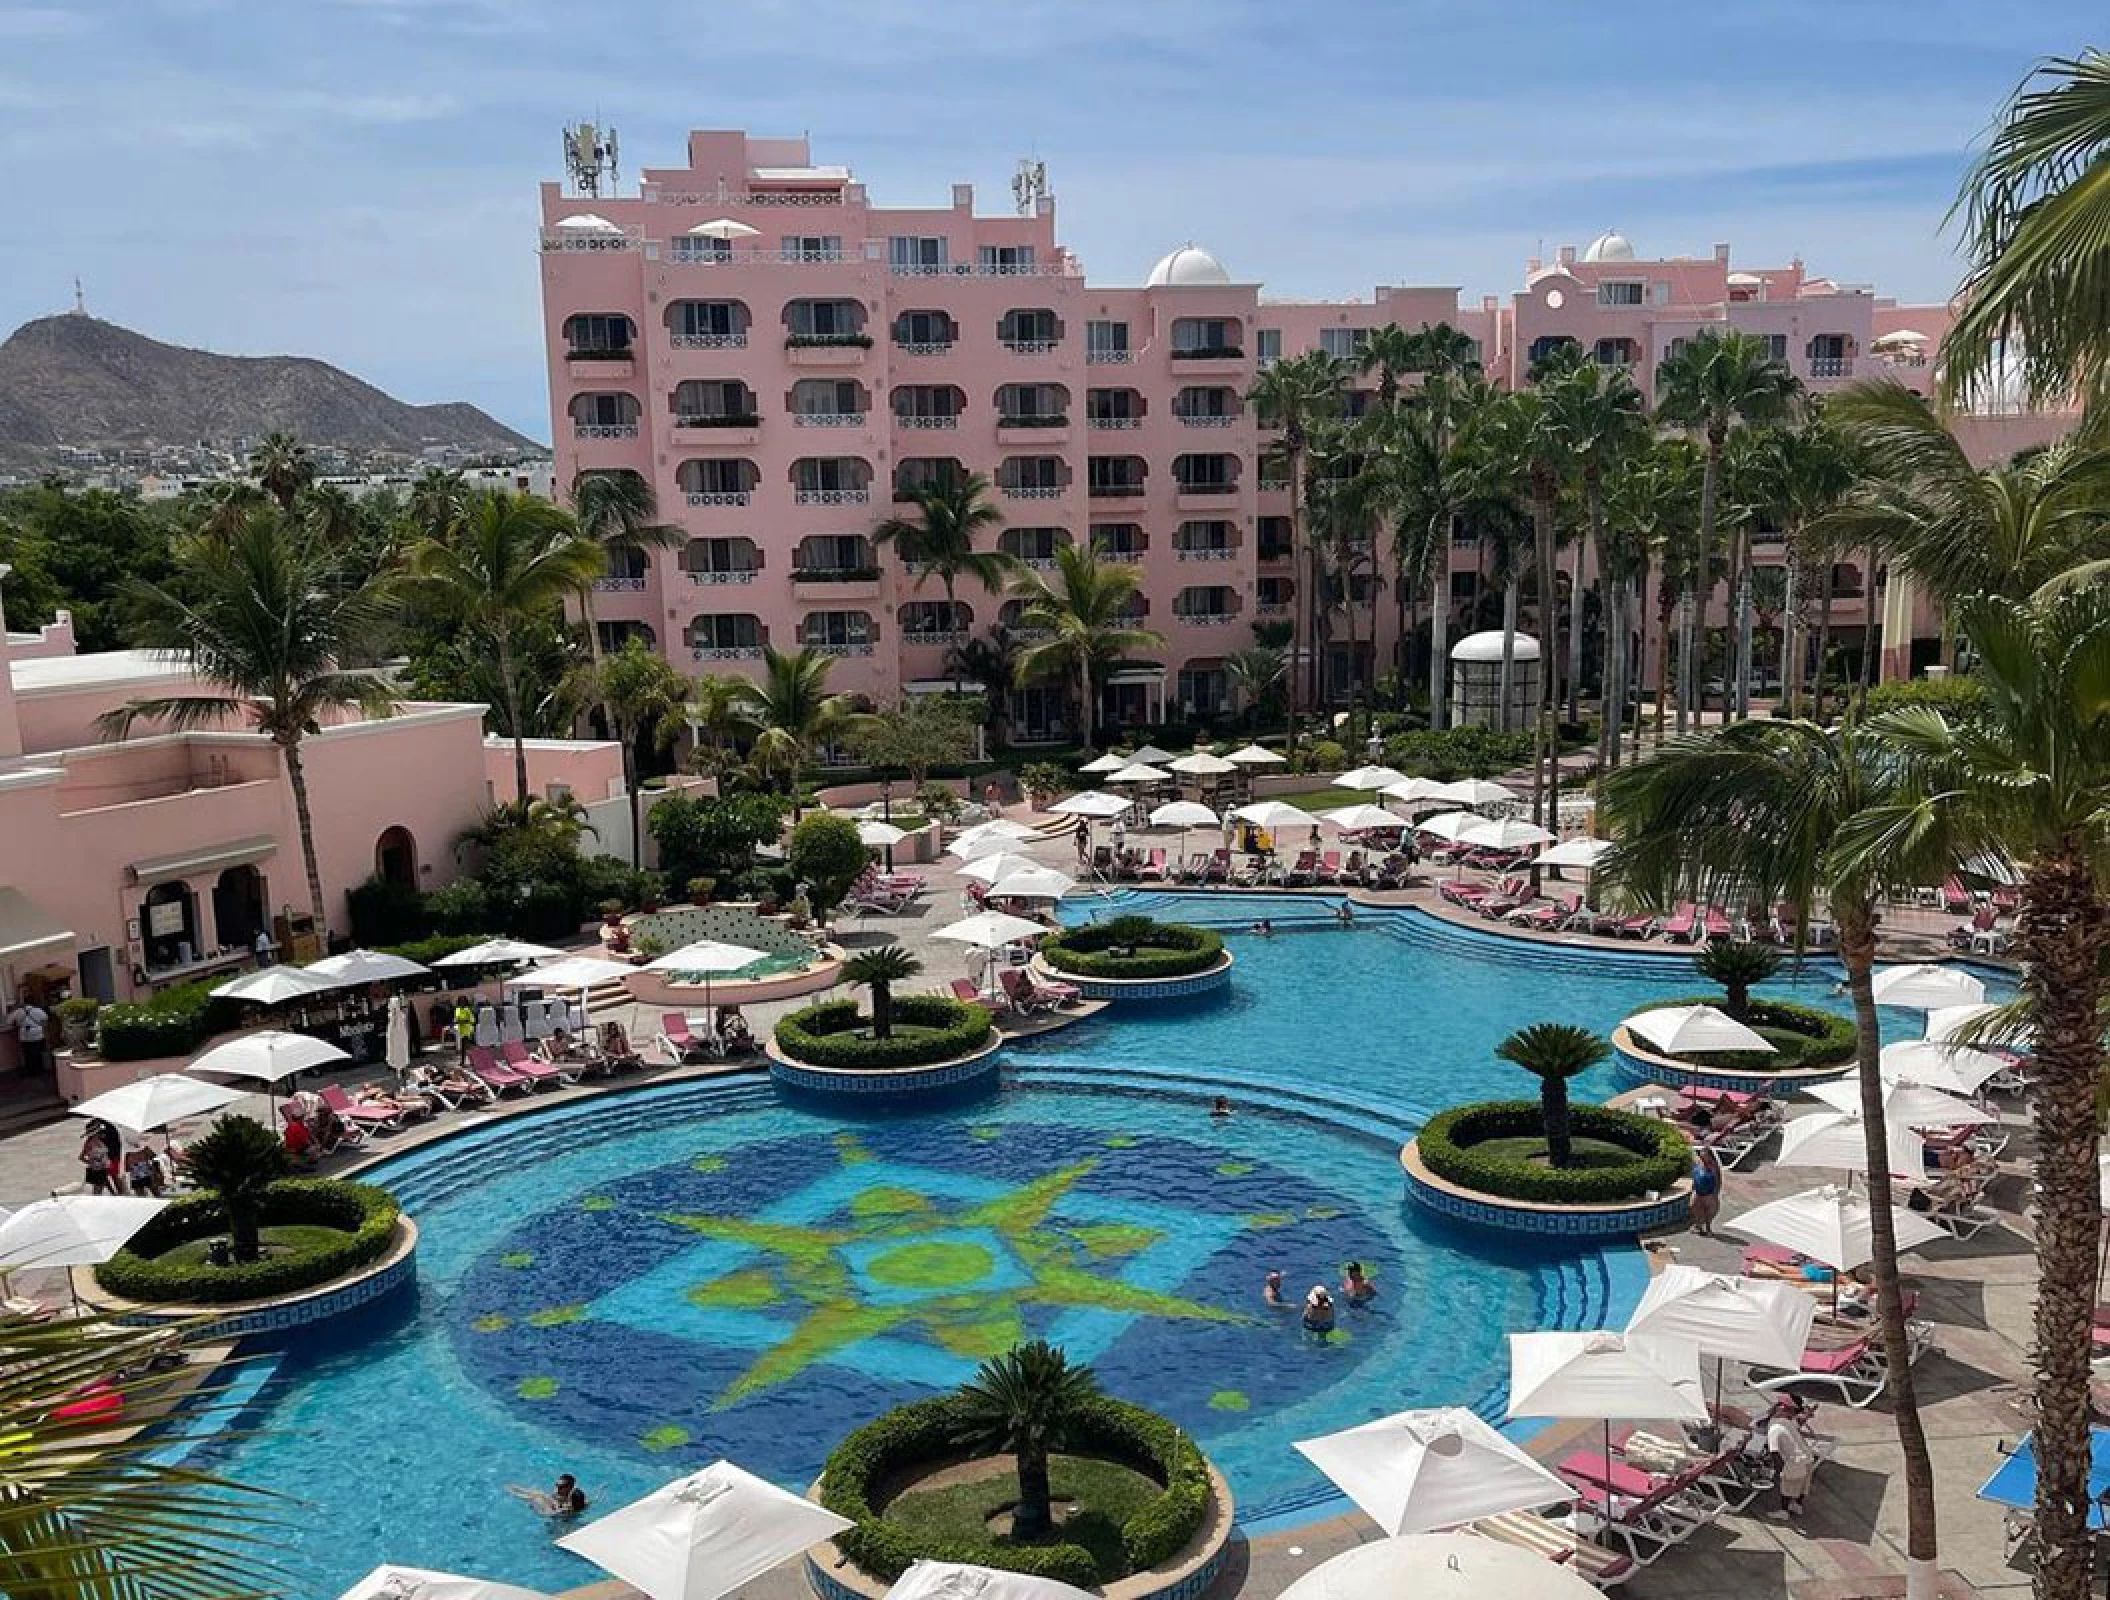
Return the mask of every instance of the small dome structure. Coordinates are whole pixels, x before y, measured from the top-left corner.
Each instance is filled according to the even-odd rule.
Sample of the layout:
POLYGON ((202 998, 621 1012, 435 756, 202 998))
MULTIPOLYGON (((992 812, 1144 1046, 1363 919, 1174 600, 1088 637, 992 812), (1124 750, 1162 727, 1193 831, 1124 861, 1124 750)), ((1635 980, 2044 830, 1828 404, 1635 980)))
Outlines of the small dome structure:
POLYGON ((1608 230, 1595 238, 1583 252, 1582 261, 1589 263, 1631 262, 1637 259, 1636 252, 1630 240, 1615 230, 1608 230))
POLYGON ((1146 287, 1222 286, 1231 282, 1229 273, 1214 255, 1190 243, 1173 250, 1157 262, 1146 280, 1146 287))
MULTIPOLYGON (((1499 630, 1489 630, 1472 634, 1459 641, 1450 651, 1453 662, 1501 662, 1504 634, 1499 630)), ((1513 661, 1538 661, 1541 653, 1538 639, 1519 631, 1514 636, 1513 661)))
POLYGON ((1513 649, 1508 696, 1503 695, 1503 632, 1495 629, 1471 634, 1458 642, 1450 652, 1450 715, 1454 726, 1486 726, 1506 731, 1529 727, 1540 703, 1543 667, 1539 640, 1520 631, 1512 636, 1513 649))

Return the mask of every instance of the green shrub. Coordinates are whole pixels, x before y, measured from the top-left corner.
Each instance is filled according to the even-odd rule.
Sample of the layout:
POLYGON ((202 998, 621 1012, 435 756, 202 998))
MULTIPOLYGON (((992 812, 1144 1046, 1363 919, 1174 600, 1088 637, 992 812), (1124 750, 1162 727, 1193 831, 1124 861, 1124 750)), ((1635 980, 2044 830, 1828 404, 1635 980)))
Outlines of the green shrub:
POLYGON ((1213 930, 1189 925, 1161 923, 1141 916, 1126 916, 1064 930, 1042 941, 1040 953, 1049 966, 1059 971, 1087 977, 1127 979, 1163 979, 1204 971, 1216 965, 1223 953, 1223 938, 1213 930))
MULTIPOLYGON (((885 1518, 873 1499, 904 1471, 958 1461, 961 1402, 948 1396, 903 1406, 848 1435, 829 1457, 823 1475, 820 1503, 857 1524, 837 1537, 838 1546, 864 1572, 890 1583, 918 1559, 949 1561, 1027 1573, 1089 1589, 1115 1575, 1102 1573, 1090 1553, 1077 1544, 1013 1545, 997 1541, 922 1539, 885 1518)), ((1164 1491, 1132 1515, 1121 1529, 1124 1551, 1132 1570, 1155 1566, 1176 1556, 1198 1533, 1206 1516, 1211 1486, 1205 1458, 1189 1436, 1167 1419, 1141 1407, 1103 1397, 1080 1406, 1069 1453, 1107 1458, 1142 1472, 1164 1485, 1164 1491)))
POLYGON ((811 901, 824 913, 835 907, 870 862, 870 851, 859 836, 857 824, 844 814, 817 810, 794 825, 786 847, 786 865, 795 877, 810 886, 811 901))
MULTIPOLYGON (((1842 1065, 1856 1059, 1858 1040, 1853 1019, 1826 1010, 1776 999, 1753 997, 1742 1021, 1775 1046, 1775 1054, 1762 1056, 1754 1052, 1660 1052, 1669 1059, 1698 1066, 1753 1075, 1842 1065)), ((1718 994, 1653 1001, 1641 1010, 1702 1005, 1721 1007, 1724 997, 1718 994)))
POLYGON ((1952 720, 1975 717, 1982 713, 1985 703, 1984 687, 1975 677, 1922 678, 1878 684, 1867 692, 1867 712, 1871 715, 1910 708, 1927 708, 1941 712, 1952 720))
POLYGON ((382 953, 394 955, 429 967, 442 958, 474 945, 484 943, 493 936, 485 931, 438 934, 397 945, 380 947, 382 953))
POLYGON ((74 997, 61 1002, 54 1011, 60 1026, 63 1043, 69 1048, 84 1049, 93 1042, 101 1001, 90 997, 74 997))
POLYGON ((488 892, 482 883, 472 878, 464 878, 434 890, 424 897, 429 926, 443 933, 461 933, 491 927, 492 909, 488 892))
POLYGON ((232 1003, 214 1000, 209 991, 221 979, 208 977, 165 989, 144 1002, 118 1003, 103 1008, 97 1021, 102 1057, 112 1061, 151 1059, 186 1054, 234 1020, 239 1008, 232 1003))
POLYGON ((266 1191, 261 1219, 264 1226, 308 1225, 339 1229, 346 1237, 322 1247, 237 1265, 215 1266, 200 1262, 171 1263, 158 1259, 176 1246, 226 1231, 227 1216, 216 1196, 196 1195, 174 1201, 141 1229, 125 1250, 96 1269, 97 1283, 111 1292, 138 1301, 219 1304, 293 1293, 350 1273, 379 1259, 392 1246, 399 1209, 393 1196, 378 1187, 341 1180, 300 1178, 279 1180, 266 1191))
POLYGON ((1547 1204, 1603 1204, 1638 1198, 1649 1191, 1665 1192, 1689 1173, 1691 1148, 1677 1129, 1665 1121, 1591 1105, 1570 1108, 1572 1133, 1633 1150, 1634 1161, 1621 1165, 1557 1169, 1475 1148, 1491 1140, 1542 1135, 1542 1110, 1536 1101, 1490 1101, 1452 1108, 1429 1120, 1417 1137, 1417 1148, 1424 1165, 1437 1176, 1468 1189, 1520 1201, 1547 1204))
POLYGON ((376 875, 347 891, 346 899, 353 937, 360 946, 376 948, 421 937, 431 930, 431 917, 423 895, 415 885, 384 881, 376 875))
POLYGON ((1018 775, 1022 791, 1031 798, 1039 799, 1059 796, 1075 786, 1073 770, 1065 765, 1049 762, 1032 762, 1022 766, 1018 775))
POLYGON ((606 901, 615 900, 623 911, 639 910, 649 903, 656 903, 664 897, 666 886, 660 873, 647 869, 635 868, 620 858, 604 853, 582 859, 579 869, 580 891, 585 904, 597 907, 606 901))
POLYGON ((1486 727, 1466 726, 1439 730, 1419 730, 1397 734, 1384 740, 1384 762, 1412 776, 1425 776, 1444 782, 1466 777, 1493 778, 1529 762, 1532 752, 1532 735, 1527 731, 1505 733, 1486 727))
POLYGON ((788 1015, 778 1022, 774 1039, 787 1056, 801 1063, 842 1070, 882 1070, 918 1066, 968 1055, 988 1041, 993 1026, 989 1012, 982 1007, 943 996, 911 995, 892 998, 893 1036, 884 1040, 875 1039, 858 1030, 869 1026, 869 1018, 860 1015, 856 1001, 846 999, 820 1003, 788 1015))

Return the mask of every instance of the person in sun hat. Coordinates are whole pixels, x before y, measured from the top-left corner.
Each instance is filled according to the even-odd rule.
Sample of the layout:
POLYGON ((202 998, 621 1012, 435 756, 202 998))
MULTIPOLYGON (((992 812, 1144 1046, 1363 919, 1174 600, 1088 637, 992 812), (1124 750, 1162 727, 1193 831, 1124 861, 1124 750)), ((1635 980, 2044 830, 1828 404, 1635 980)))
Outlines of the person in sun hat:
POLYGON ((1324 1285, 1314 1285, 1307 1295, 1302 1314, 1302 1324, 1305 1330, 1321 1337, 1330 1335, 1335 1329, 1336 1311, 1332 1297, 1324 1285))

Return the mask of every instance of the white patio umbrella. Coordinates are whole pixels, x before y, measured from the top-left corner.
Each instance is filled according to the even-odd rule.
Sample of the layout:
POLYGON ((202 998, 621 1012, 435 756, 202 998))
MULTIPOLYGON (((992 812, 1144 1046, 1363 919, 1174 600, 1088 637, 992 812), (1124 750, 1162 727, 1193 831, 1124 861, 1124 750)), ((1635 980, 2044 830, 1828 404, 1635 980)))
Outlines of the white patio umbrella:
POLYGON ((864 819, 857 824, 858 837, 867 847, 889 849, 899 844, 909 836, 907 831, 881 819, 864 819))
POLYGON ((989 890, 990 896, 1014 899, 1041 900, 1059 900, 1077 886, 1075 879, 1053 868, 1036 864, 1006 874, 993 882, 989 890))
POLYGON ((216 986, 209 991, 213 997, 269 1006, 325 992, 334 986, 324 980, 318 980, 302 969, 286 965, 272 965, 242 975, 216 986))
POLYGON ((1171 781, 1168 772, 1152 765, 1135 762, 1107 775, 1105 782, 1122 786, 1161 784, 1171 781))
POLYGON ((1392 768, 1381 765, 1366 765, 1338 775, 1332 781, 1333 786, 1359 791, 1380 791, 1407 781, 1405 775, 1392 768))
POLYGON ((1441 791, 1446 790, 1446 785, 1425 777, 1412 777, 1386 787, 1381 791, 1385 796, 1408 804, 1447 803, 1441 791))
POLYGON ((729 240, 757 236, 759 229, 733 219, 720 218, 700 223, 686 230, 689 235, 729 240))
POLYGON ((1226 758, 1209 751, 1198 750, 1165 763, 1169 772, 1191 777, 1220 777, 1239 770, 1237 764, 1226 758))
MULTIPOLYGON (((1924 1034, 1926 1040, 1939 1043, 1953 1043, 1958 1035, 1983 1018, 2003 1008, 1988 1002, 1936 1007, 1928 1011, 1924 1034)), ((2027 1049, 2033 1041, 2033 1031, 2026 1026, 2017 1031, 1998 1029, 1994 1038, 1988 1041, 2008 1048, 2027 1049)))
POLYGON ((1220 826, 1221 818, 1215 810, 1200 802, 1181 800, 1160 804, 1147 815, 1150 825, 1185 829, 1220 826))
POLYGON ((616 225, 598 214, 588 212, 568 215, 557 220, 553 226, 560 230, 582 233, 617 233, 621 231, 616 225))
POLYGON ((988 884, 1012 872, 1035 869, 1042 865, 1035 857, 1000 850, 986 855, 978 856, 959 869, 959 875, 988 884))
POLYGON ((1109 751, 1089 762, 1082 764, 1078 770, 1083 773, 1098 774, 1115 772, 1130 764, 1131 758, 1113 751, 1109 751))
POLYGON ((432 966, 436 969, 490 966, 511 964, 524 965, 556 959, 565 954, 559 948, 501 937, 481 942, 435 960, 432 966))
POLYGON ((141 1134, 159 1131, 172 1124, 211 1112, 245 1098, 245 1092, 178 1073, 161 1073, 135 1080, 70 1106, 69 1115, 105 1120, 124 1130, 141 1134))
POLYGON ((704 981, 706 1011, 711 1007, 711 978, 715 975, 734 973, 764 958, 767 952, 713 940, 702 940, 680 948, 647 963, 644 970, 669 973, 701 975, 704 981))
POLYGON ((1358 1545, 1308 1571, 1280 1592, 1278 1600, 1509 1600, 1598 1600, 1599 1591, 1583 1577, 1528 1550, 1467 1533, 1407 1535, 1358 1545))
POLYGON ((768 1483, 722 1459, 556 1540, 558 1545, 589 1560, 653 1600, 716 1600, 853 1523, 813 1502, 768 1483))
POLYGON ((1882 1047, 1879 1069, 1886 1081, 1911 1079, 1935 1089, 1966 1096, 1977 1094, 1988 1080, 2009 1067, 2005 1059, 1986 1051, 1959 1045, 1937 1043, 1924 1039, 1895 1041, 1882 1047))
POLYGON ((1465 779, 1439 784, 1429 798, 1447 800, 1463 807, 1476 809, 1486 806, 1514 802, 1518 797, 1515 792, 1500 784, 1485 779, 1465 779))
MULTIPOLYGON (((1883 1084, 1883 1113, 1887 1121, 1910 1128, 1941 1128, 1983 1126, 1997 1122, 1998 1117, 1948 1093, 1907 1076, 1892 1077, 1885 1074, 1883 1084)), ((1812 1097, 1837 1110, 1860 1115, 1860 1084, 1855 1077, 1811 1086, 1808 1091, 1812 1097)))
POLYGON ((1232 816, 1272 831, 1285 827, 1318 827, 1319 820, 1316 816, 1292 804, 1277 800, 1261 800, 1233 809, 1232 816))
POLYGON ((412 1053, 409 1008, 401 994, 390 996, 387 1009, 384 1043, 384 1060, 400 1080, 409 1069, 412 1053))
POLYGON ((1085 790, 1059 800, 1048 806, 1049 814, 1101 819, 1121 815, 1130 809, 1132 802, 1121 797, 1094 790, 1085 790))
POLYGON ((885 1600, 1096 1600, 1090 1593, 1052 1579, 979 1566, 919 1559, 908 1568, 886 1593, 885 1600))
POLYGON ((0 1273, 95 1264, 108 1261, 149 1221, 170 1202, 164 1199, 86 1194, 73 1194, 35 1201, 0 1219, 0 1273))
MULTIPOLYGON (((1865 1124, 1858 1111, 1825 1110, 1794 1118, 1783 1124, 1781 1146, 1775 1165, 1829 1168, 1851 1173, 1867 1171, 1865 1124)), ((1924 1171, 1924 1142, 1911 1126, 1886 1117, 1886 1137, 1892 1175, 1910 1176, 1924 1171)))
POLYGON ((947 851, 967 860, 1013 841, 1034 839, 1039 836, 1036 830, 1022 823, 1006 818, 997 818, 962 831, 954 837, 947 851))
POLYGON ((591 956, 574 956, 507 978, 501 986, 506 989, 584 989, 630 977, 640 969, 632 964, 591 956))
POLYGON ((1753 1030, 1710 1005, 1655 1008, 1629 1017, 1625 1025, 1630 1033, 1670 1054, 1708 1051, 1774 1053, 1776 1048, 1753 1030))
POLYGON ((1467 831, 1484 823, 1488 820, 1468 811, 1447 811, 1424 818, 1414 825, 1415 831, 1454 842, 1462 840, 1467 831))
POLYGON ((1553 845, 1534 859, 1533 865, 1584 870, 1592 870, 1613 847, 1611 841, 1586 838, 1572 838, 1553 845))
POLYGON ((1720 1402, 1726 1361, 1732 1359, 1755 1365, 1797 1370, 1818 1307, 1810 1295, 1784 1281, 1715 1274, 1674 1262, 1655 1275, 1627 1323, 1628 1333, 1689 1339, 1703 1355, 1717 1358, 1716 1404, 1720 1402))
POLYGON ((1319 820, 1324 824, 1344 832, 1368 831, 1378 829, 1401 829, 1407 826, 1406 820, 1380 806, 1362 803, 1344 806, 1320 813, 1319 820))
POLYGON ((1132 763, 1161 766, 1173 759, 1173 753, 1150 744, 1145 744, 1131 753, 1127 759, 1132 763))
POLYGON ((426 975, 430 969, 409 959, 361 948, 327 957, 310 964, 303 970, 312 977, 326 982, 326 986, 333 989, 399 981, 426 975))
POLYGON ((1928 1011, 1950 1006, 1981 1003, 1986 997, 1984 982, 1958 966, 1930 963, 1916 963, 1878 969, 1872 977, 1873 996, 1878 1005, 1928 1011))
MULTIPOLYGON (((1826 1185, 1775 1200, 1719 1224, 1735 1234, 1783 1247, 1840 1272, 1851 1272, 1871 1260, 1871 1197, 1867 1192, 1826 1185)), ((1947 1236, 1938 1225, 1910 1208, 1891 1206, 1898 1250, 1910 1249, 1947 1236)))
POLYGON ((1497 850, 1515 850, 1552 841, 1557 837, 1547 829, 1520 818, 1485 819, 1461 833, 1462 842, 1497 850))
POLYGON ((1871 348, 1879 350, 1906 348, 1924 345, 1929 342, 1927 335, 1908 328, 1897 330, 1874 338, 1871 342, 1871 348))
POLYGON ((1698 1348, 1691 1340, 1600 1331, 1549 1331, 1508 1334, 1510 1364, 1508 1416, 1600 1420, 1604 1425, 1604 1449, 1609 1457, 1611 1419, 1697 1421, 1709 1420, 1698 1365, 1698 1348))
POLYGON ((1233 764, 1244 767, 1268 766, 1285 764, 1286 758, 1276 752, 1255 744, 1248 745, 1232 752, 1223 759, 1233 764))
POLYGON ((930 937, 972 946, 986 950, 995 950, 1009 944, 1043 936, 1053 930, 1044 925, 1004 913, 986 911, 933 931, 930 937))
POLYGON ((337 1600, 549 1600, 543 1593, 503 1583, 426 1569, 389 1565, 378 1566, 342 1594, 337 1600))
POLYGON ((1457 1527, 1481 1518, 1573 1500, 1575 1490, 1471 1411, 1457 1407, 1407 1411, 1319 1438, 1296 1442, 1294 1446, 1391 1537, 1457 1527))
POLYGON ((349 1053, 335 1045, 311 1035, 275 1030, 260 1030, 231 1039, 196 1057, 187 1070, 260 1081, 272 1088, 300 1072, 351 1060, 349 1053))

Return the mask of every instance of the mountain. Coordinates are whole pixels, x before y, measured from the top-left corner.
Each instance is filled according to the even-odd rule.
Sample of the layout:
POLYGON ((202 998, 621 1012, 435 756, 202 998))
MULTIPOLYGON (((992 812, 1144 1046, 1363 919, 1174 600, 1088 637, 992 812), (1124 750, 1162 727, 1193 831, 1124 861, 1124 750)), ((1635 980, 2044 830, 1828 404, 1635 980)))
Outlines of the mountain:
POLYGON ((0 345, 0 457, 31 461, 59 447, 187 446, 255 438, 278 429, 314 446, 415 455, 430 446, 449 446, 469 452, 515 452, 542 448, 467 403, 412 406, 320 360, 292 356, 237 357, 178 347, 76 311, 29 321, 0 345))

